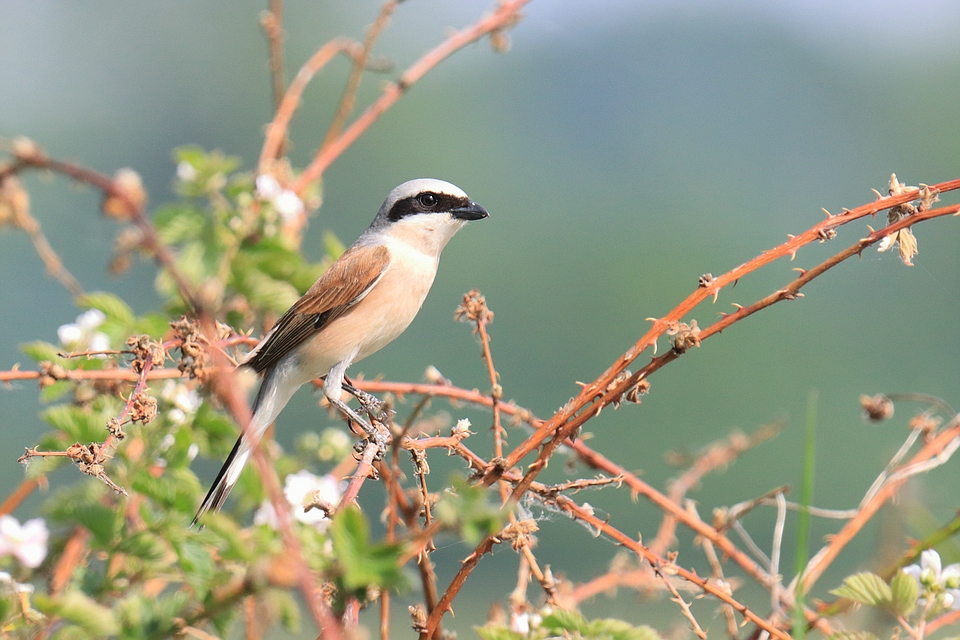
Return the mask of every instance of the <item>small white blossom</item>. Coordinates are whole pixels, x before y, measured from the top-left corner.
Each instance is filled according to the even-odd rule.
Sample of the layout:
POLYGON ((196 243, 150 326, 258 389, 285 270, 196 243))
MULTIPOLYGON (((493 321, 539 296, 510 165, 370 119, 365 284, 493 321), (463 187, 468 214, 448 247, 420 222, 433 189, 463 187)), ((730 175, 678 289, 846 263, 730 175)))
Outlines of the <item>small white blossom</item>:
MULTIPOLYGON (((294 518, 300 522, 314 526, 322 530, 330 523, 323 509, 314 508, 306 512, 303 506, 320 501, 332 505, 338 504, 346 485, 329 474, 318 477, 305 469, 285 477, 284 494, 287 501, 292 507, 291 512, 294 518)), ((269 500, 265 500, 254 516, 254 524, 266 524, 276 529, 278 525, 276 514, 269 500)))
POLYGON ((262 174, 256 177, 256 191, 262 200, 272 201, 280 195, 283 190, 279 182, 274 176, 267 174, 262 174))
POLYGON ((0 518, 0 556, 14 556, 25 566, 29 568, 36 568, 42 563, 47 554, 47 545, 49 534, 44 520, 38 518, 30 520, 21 525, 15 517, 3 514, 0 518))
POLYGON ((198 177, 198 173, 195 167, 190 163, 182 160, 177 166, 177 175, 180 180, 184 182, 192 182, 198 177))
POLYGON ((167 413, 168 417, 174 424, 179 425, 183 424, 196 413, 202 402, 200 395, 193 389, 182 383, 170 380, 164 386, 160 394, 161 399, 173 404, 174 408, 167 413))
POLYGON ((199 453, 199 445, 196 443, 192 443, 188 448, 187 455, 187 459, 190 461, 194 460, 199 453))
POLYGON ((922 552, 920 565, 911 565, 904 567, 903 571, 914 578, 917 582, 921 592, 921 596, 918 600, 918 604, 925 605, 928 598, 939 599, 943 606, 947 608, 960 608, 960 563, 950 565, 944 568, 939 554, 935 550, 929 549, 922 552))
POLYGON ((61 345, 71 350, 88 351, 104 351, 110 348, 108 335, 96 330, 102 325, 106 318, 102 311, 95 309, 91 309, 78 316, 75 322, 62 325, 58 328, 57 334, 61 345))
POLYGON ((542 619, 540 615, 536 613, 525 612, 520 614, 514 613, 511 616, 510 626, 511 630, 525 635, 530 633, 531 629, 535 629, 540 626, 542 619))
POLYGON ((305 209, 302 201, 297 194, 292 191, 287 189, 282 191, 279 195, 274 198, 272 202, 277 212, 283 220, 288 221, 295 218, 303 213, 305 209))

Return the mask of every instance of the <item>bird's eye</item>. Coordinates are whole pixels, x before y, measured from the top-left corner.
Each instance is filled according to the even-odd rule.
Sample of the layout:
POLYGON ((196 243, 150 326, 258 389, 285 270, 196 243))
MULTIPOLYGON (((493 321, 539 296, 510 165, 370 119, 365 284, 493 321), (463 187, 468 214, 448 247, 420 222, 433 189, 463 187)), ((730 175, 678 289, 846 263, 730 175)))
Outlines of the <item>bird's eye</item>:
POLYGON ((438 205, 438 197, 432 193, 423 193, 418 196, 418 201, 421 206, 427 209, 431 209, 438 205))

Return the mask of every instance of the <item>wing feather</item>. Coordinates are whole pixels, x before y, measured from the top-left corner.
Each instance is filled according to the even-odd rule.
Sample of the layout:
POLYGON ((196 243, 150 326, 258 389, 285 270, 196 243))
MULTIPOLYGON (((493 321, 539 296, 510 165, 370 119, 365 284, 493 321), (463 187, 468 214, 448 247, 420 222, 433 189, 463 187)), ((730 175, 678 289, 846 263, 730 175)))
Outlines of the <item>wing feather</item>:
POLYGON ((345 251, 291 308, 279 319, 275 325, 251 352, 244 363, 258 372, 268 369, 324 328, 330 322, 346 313, 369 292, 383 274, 389 262, 389 251, 384 245, 370 247, 354 246, 345 251))

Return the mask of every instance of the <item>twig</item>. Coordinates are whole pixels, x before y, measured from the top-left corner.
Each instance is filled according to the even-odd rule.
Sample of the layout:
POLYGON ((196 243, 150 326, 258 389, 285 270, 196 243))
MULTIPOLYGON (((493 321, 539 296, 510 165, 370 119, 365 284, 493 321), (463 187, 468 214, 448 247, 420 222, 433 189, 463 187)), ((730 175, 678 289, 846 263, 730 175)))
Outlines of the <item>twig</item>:
POLYGON ((339 53, 347 53, 355 56, 359 54, 359 45, 354 41, 344 38, 337 38, 324 44, 298 72, 285 92, 272 122, 267 126, 265 140, 258 163, 258 173, 269 173, 270 164, 280 157, 290 120, 298 107, 302 93, 314 75, 339 53))
MULTIPOLYGON (((606 405, 617 402, 633 388, 647 379, 650 374, 680 357, 683 351, 676 348, 654 359, 635 374, 611 380, 599 387, 598 382, 605 380, 612 371, 617 377, 642 350, 641 346, 655 344, 657 336, 674 326, 684 314, 676 315, 690 304, 694 306, 704 297, 696 291, 663 319, 655 320, 654 327, 604 374, 594 382, 585 386, 581 394, 559 411, 510 454, 504 466, 509 469, 537 446, 541 448, 536 460, 529 466, 525 479, 513 489, 512 500, 518 500, 545 466, 559 444, 574 434, 606 405), (588 397, 583 396, 587 389, 591 391, 588 397), (592 405, 582 407, 593 399, 592 405), (543 443, 551 435, 550 441, 543 443)), ((859 254, 867 247, 882 240, 885 236, 922 221, 960 212, 960 204, 921 212, 902 219, 870 235, 800 276, 787 286, 747 307, 739 307, 735 313, 726 316, 700 332, 694 338, 697 344, 734 323, 778 302, 795 299, 804 285, 846 259, 859 254)), ((827 232, 820 226, 846 216, 861 217, 874 210, 875 203, 830 218, 810 230, 775 249, 771 250, 719 277, 710 279, 710 284, 700 288, 718 295, 721 283, 728 282, 733 274, 747 273, 785 254, 791 255, 798 249, 792 245, 795 240, 812 233, 814 238, 822 237, 827 232)), ((491 467, 482 481, 489 486, 500 472, 500 467, 491 467)), ((935 191, 960 188, 960 179, 934 187, 935 191)), ((892 196, 878 201, 894 203, 906 196, 892 196)), ((918 191, 910 190, 915 198, 918 191)))
POLYGON ((70 294, 75 299, 85 295, 84 289, 72 274, 64 265, 59 256, 50 244, 46 236, 42 231, 40 223, 31 215, 28 209, 24 208, 17 212, 14 223, 28 235, 39 257, 46 267, 47 273, 59 282, 70 294))
POLYGON ((108 198, 115 198, 122 202, 126 213, 138 228, 142 237, 142 245, 150 250, 162 267, 167 270, 187 304, 198 314, 204 309, 196 292, 176 266, 174 255, 160 240, 141 203, 136 200, 127 189, 120 186, 113 178, 79 165, 48 158, 38 147, 32 146, 28 149, 22 150, 15 155, 16 162, 0 169, 0 183, 9 175, 14 175, 27 168, 45 169, 62 174, 70 178, 97 188, 108 198))
POLYGON ((348 506, 355 501, 364 482, 374 472, 372 464, 379 450, 379 446, 375 443, 371 441, 365 447, 361 458, 360 463, 340 501, 336 508, 337 512, 348 506))
MULTIPOLYGON (((556 497, 555 505, 573 517, 586 523, 629 549, 654 566, 663 566, 667 564, 666 560, 652 553, 645 547, 606 522, 600 519, 565 496, 556 497)), ((676 565, 670 565, 679 577, 698 586, 699 588, 729 605, 749 621, 779 640, 787 640, 791 637, 770 624, 747 607, 736 600, 724 590, 698 576, 694 573, 676 565)))
POLYGON ((348 148, 413 85, 442 61, 460 49, 492 32, 508 28, 520 19, 520 9, 530 0, 503 0, 492 13, 471 26, 453 34, 444 42, 424 55, 401 75, 398 81, 389 84, 378 99, 341 134, 327 146, 320 149, 310 164, 289 187, 297 193, 302 193, 309 184, 319 179, 330 165, 348 148))
POLYGON ((654 566, 654 574, 659 577, 671 594, 671 600, 679 605, 684 616, 689 621, 696 636, 702 640, 706 640, 707 635, 695 618, 688 604, 681 596, 667 575, 663 572, 663 568, 654 566))
POLYGON ((428 640, 436 637, 442 617, 447 611, 451 610, 451 605, 453 600, 459 592, 466 580, 475 568, 482 557, 488 553, 492 553, 492 546, 500 540, 493 536, 486 536, 476 548, 462 563, 460 568, 427 620, 427 629, 419 635, 420 640, 428 640))
POLYGON ((329 145, 339 136, 346 121, 353 109, 356 101, 356 94, 373 48, 380 35, 387 25, 392 14, 399 4, 399 0, 387 0, 382 7, 375 21, 369 28, 359 53, 354 59, 354 63, 336 112, 321 145, 321 149, 329 145))
MULTIPOLYGON (((670 483, 667 495, 675 504, 680 505, 689 490, 698 483, 707 474, 716 469, 724 467, 730 464, 746 451, 775 436, 783 426, 777 423, 760 427, 751 436, 745 436, 737 430, 725 439, 713 442, 680 477, 670 483)), ((660 555, 665 553, 674 539, 677 517, 670 513, 665 513, 656 537, 649 546, 652 551, 660 555)))
POLYGON ((270 8, 261 15, 260 22, 268 41, 268 48, 271 83, 275 109, 279 107, 284 95, 286 84, 283 60, 283 0, 270 0, 270 8))
MULTIPOLYGON (((892 497, 909 476, 903 475, 896 478, 892 477, 884 486, 877 491, 869 502, 861 506, 858 514, 846 523, 840 531, 832 537, 828 545, 822 548, 809 562, 801 580, 801 586, 804 592, 808 593, 814 584, 842 550, 873 516, 882 505, 892 497)), ((957 416, 943 429, 911 458, 907 468, 915 466, 934 458, 949 447, 954 446, 954 440, 960 436, 960 416, 957 416)))
MULTIPOLYGON (((919 198, 920 189, 911 189, 900 195, 887 197, 828 218, 782 244, 767 251, 718 277, 712 277, 666 315, 655 320, 651 329, 596 379, 583 387, 578 395, 538 428, 537 432, 514 449, 506 461, 509 469, 550 438, 557 443, 556 433, 572 433, 607 404, 622 397, 627 390, 655 370, 679 356, 674 350, 658 359, 611 390, 610 385, 648 347, 655 347, 658 338, 702 302, 717 296, 722 288, 782 257, 793 256, 803 246, 821 240, 838 227, 858 219, 919 198)), ((922 221, 945 215, 952 215, 960 211, 960 205, 953 205, 908 216, 876 232, 815 268, 805 272, 790 285, 748 307, 742 307, 701 332, 699 338, 703 340, 742 319, 777 302, 795 297, 800 288, 829 269, 896 231, 922 221)), ((931 189, 938 193, 960 189, 960 179, 934 185, 931 189)), ((537 460, 531 470, 538 473, 542 467, 542 460, 537 460)))

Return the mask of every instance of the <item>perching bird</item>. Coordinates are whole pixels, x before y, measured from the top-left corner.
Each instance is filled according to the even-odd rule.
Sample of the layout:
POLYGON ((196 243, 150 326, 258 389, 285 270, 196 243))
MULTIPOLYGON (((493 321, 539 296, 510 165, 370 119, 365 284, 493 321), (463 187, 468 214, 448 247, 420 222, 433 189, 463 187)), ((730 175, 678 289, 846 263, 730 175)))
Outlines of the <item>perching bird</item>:
POLYGON ((324 393, 330 402, 372 436, 376 432, 343 401, 343 391, 357 392, 344 379, 347 367, 384 347, 402 333, 414 319, 434 281, 440 254, 445 245, 467 221, 486 218, 490 214, 453 184, 431 178, 407 181, 391 191, 370 226, 278 321, 242 363, 264 376, 252 408, 254 413, 246 433, 241 434, 200 507, 194 524, 209 510, 219 510, 237 481, 251 451, 252 443, 248 436, 258 440, 302 384, 325 375, 324 393))

